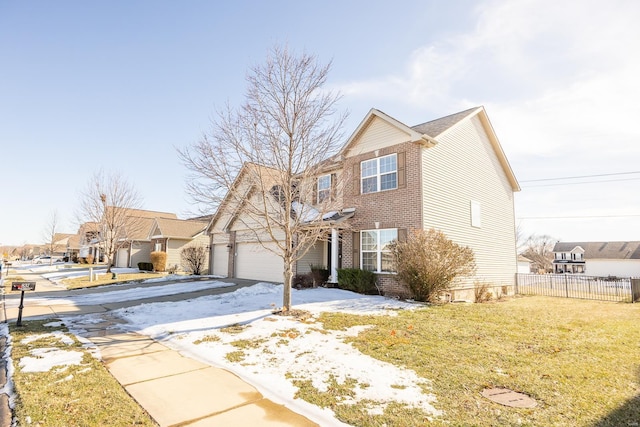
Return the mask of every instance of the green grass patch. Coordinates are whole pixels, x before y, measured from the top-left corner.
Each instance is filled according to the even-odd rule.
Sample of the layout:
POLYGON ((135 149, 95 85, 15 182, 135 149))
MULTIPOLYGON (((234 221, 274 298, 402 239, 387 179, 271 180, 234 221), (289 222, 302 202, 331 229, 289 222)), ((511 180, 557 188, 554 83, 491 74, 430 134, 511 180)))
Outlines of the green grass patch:
POLYGON ((263 343, 267 341, 266 339, 260 339, 248 340, 244 339, 246 340, 238 340, 230 342, 230 345, 240 349, 255 349, 260 347, 263 343))
POLYGON ((194 341, 193 344, 197 345, 208 342, 218 342, 222 339, 216 335, 207 335, 202 338, 194 341))
POLYGON ((229 326, 218 329, 222 332, 232 334, 236 334, 240 333, 246 329, 247 327, 246 325, 234 324, 229 326))
MULTIPOLYGON (((640 420, 640 328, 638 324, 640 305, 537 297, 525 297, 492 304, 447 304, 414 311, 400 311, 397 316, 359 316, 327 312, 319 318, 326 328, 339 330, 358 325, 374 325, 349 340, 360 351, 377 359, 414 370, 419 376, 432 381, 432 387, 424 391, 436 394, 435 407, 444 411, 444 416, 434 420, 433 425, 480 426, 511 425, 549 426, 632 425, 640 420), (504 387, 531 395, 539 403, 535 409, 518 409, 501 406, 482 397, 480 393, 487 387, 504 387)), ((356 425, 378 425, 379 420, 371 423, 364 419, 356 425)), ((405 425, 389 422, 388 425, 405 425)))
POLYGON ((16 398, 16 405, 14 412, 18 425, 81 426, 132 426, 152 426, 156 425, 148 415, 126 392, 99 361, 93 358, 82 346, 63 326, 47 327, 43 325, 52 321, 46 320, 24 322, 22 328, 10 323, 10 332, 12 339, 12 358, 15 370, 13 376, 16 398), (30 351, 39 348, 53 348, 84 353, 80 364, 55 367, 46 372, 24 372, 20 365, 20 360, 24 357, 34 357, 30 351), (58 338, 47 335, 55 331, 63 331, 67 338, 74 339, 72 344, 65 344, 58 338), (26 337, 41 336, 29 342, 22 342, 26 337))
POLYGON ((226 354, 225 357, 228 361, 236 363, 239 363, 243 361, 246 356, 245 352, 243 351, 239 350, 237 351, 233 351, 226 354))
POLYGON ((148 279, 163 277, 165 273, 131 273, 117 274, 117 279, 112 279, 112 274, 103 272, 99 274, 97 280, 90 281, 89 275, 87 271, 87 276, 84 276, 69 278, 62 280, 62 284, 64 284, 67 289, 75 289, 93 287, 121 283, 141 281, 148 279))

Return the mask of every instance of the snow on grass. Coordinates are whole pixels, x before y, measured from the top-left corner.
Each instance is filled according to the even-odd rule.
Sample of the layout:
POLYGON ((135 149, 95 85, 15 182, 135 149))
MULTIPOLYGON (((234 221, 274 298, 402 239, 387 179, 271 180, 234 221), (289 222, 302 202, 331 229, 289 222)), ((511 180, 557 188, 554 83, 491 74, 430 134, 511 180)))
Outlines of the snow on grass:
MULTIPOLYGON (((429 380, 419 377, 412 371, 383 362, 362 354, 351 345, 344 342, 347 337, 357 335, 363 327, 340 331, 327 331, 312 317, 304 321, 272 314, 282 296, 282 287, 265 282, 230 293, 177 302, 148 304, 117 310, 114 314, 127 320, 127 327, 140 333, 150 336, 183 353, 201 361, 230 370, 254 385, 269 398, 298 407, 312 417, 327 412, 293 397, 297 390, 292 381, 297 379, 312 380, 314 387, 321 391, 326 390, 332 378, 342 384, 345 380, 356 381, 355 397, 343 403, 354 403, 365 400, 376 402, 370 406, 371 413, 381 413, 388 403, 397 402, 421 409, 430 414, 438 415, 439 411, 432 406, 435 396, 422 392, 425 384, 428 388, 429 380), (234 351, 240 360, 231 361, 226 357, 234 351)), ((414 309, 417 305, 375 296, 364 296, 341 290, 320 288, 291 292, 295 308, 317 315, 322 312, 336 311, 372 315, 394 315, 399 309, 414 309)))

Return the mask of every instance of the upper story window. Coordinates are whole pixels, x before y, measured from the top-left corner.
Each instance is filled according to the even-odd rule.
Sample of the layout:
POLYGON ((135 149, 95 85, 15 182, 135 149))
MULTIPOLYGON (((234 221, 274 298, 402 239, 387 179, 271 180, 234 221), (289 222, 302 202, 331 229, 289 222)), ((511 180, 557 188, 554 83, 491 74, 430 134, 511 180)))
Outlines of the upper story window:
POLYGON ((319 177, 317 181, 317 202, 320 203, 324 201, 330 200, 331 192, 331 174, 325 175, 319 177))
POLYGON ((395 271, 392 254, 389 247, 390 243, 398 238, 398 229, 381 229, 379 230, 366 230, 361 232, 361 264, 363 269, 379 273, 395 271))
POLYGON ((572 260, 577 261, 582 261, 583 259, 583 254, 581 253, 572 253, 572 260))
POLYGON ((397 155, 393 154, 361 162, 361 194, 383 191, 398 188, 397 177, 397 155))

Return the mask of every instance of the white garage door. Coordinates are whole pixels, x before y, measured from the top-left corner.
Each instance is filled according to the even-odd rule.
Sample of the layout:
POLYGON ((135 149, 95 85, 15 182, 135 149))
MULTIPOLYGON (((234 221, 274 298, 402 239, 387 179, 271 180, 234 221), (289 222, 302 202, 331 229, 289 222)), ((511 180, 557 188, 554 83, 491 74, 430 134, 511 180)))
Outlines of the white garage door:
POLYGON ((236 246, 236 277, 246 279, 261 280, 276 283, 283 283, 283 262, 281 258, 257 243, 238 243, 236 246))
POLYGON ((126 249, 119 249, 117 251, 115 267, 128 267, 128 250, 126 249))
POLYGON ((226 244, 215 244, 213 251, 213 267, 212 274, 223 277, 228 277, 228 270, 229 250, 226 244))

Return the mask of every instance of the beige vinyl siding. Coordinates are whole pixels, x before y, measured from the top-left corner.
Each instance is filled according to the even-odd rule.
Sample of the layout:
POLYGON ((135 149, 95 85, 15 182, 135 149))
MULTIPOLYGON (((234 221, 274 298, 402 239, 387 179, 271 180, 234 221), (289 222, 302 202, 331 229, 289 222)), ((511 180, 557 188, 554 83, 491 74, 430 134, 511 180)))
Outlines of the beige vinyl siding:
POLYGON ((440 138, 435 148, 422 149, 423 214, 424 229, 435 228, 441 230, 454 242, 471 247, 475 253, 477 268, 476 278, 497 285, 513 285, 517 268, 515 248, 515 230, 513 190, 478 117, 474 116, 468 120, 464 120, 440 138), (480 209, 481 227, 471 227, 471 202, 477 203, 480 209))
POLYGON ((150 255, 152 248, 151 242, 138 243, 134 242, 131 249, 131 263, 130 267, 137 268, 139 262, 150 262, 150 255))
POLYGON ((355 156, 405 142, 411 140, 408 134, 399 130, 398 128, 379 118, 376 116, 363 133, 358 139, 357 143, 347 152, 347 157, 355 156))
MULTIPOLYGON (((208 246, 209 242, 208 236, 202 235, 190 240, 170 238, 168 240, 166 268, 169 268, 177 265, 180 270, 184 270, 181 259, 181 250, 187 247, 200 245, 204 247, 208 246)), ((208 265, 208 250, 207 252, 207 258, 204 265, 208 265)))
POLYGON ((327 266, 326 254, 327 251, 326 246, 326 242, 322 241, 317 241, 313 247, 309 249, 309 250, 301 259, 297 261, 296 268, 296 274, 303 274, 311 272, 311 265, 318 266, 327 266))

